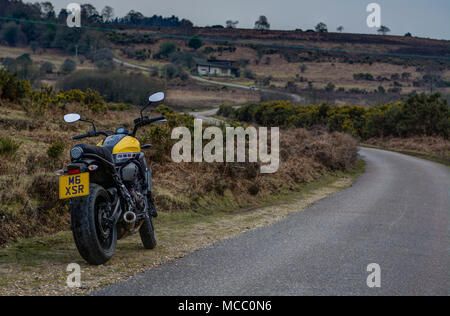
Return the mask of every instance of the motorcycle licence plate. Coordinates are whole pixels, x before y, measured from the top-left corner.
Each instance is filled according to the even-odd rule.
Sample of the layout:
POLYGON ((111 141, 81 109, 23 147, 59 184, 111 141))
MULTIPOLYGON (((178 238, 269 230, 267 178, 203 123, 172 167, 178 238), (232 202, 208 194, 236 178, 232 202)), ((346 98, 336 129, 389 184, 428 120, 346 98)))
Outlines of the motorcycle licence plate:
POLYGON ((81 173, 81 174, 62 176, 59 179, 59 199, 65 199, 79 197, 89 195, 89 173, 81 173))

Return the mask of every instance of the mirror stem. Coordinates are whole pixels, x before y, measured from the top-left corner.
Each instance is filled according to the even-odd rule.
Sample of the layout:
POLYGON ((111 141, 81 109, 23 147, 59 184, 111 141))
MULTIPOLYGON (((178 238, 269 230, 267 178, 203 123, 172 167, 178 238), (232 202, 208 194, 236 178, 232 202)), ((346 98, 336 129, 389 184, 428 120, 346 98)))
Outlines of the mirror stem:
POLYGON ((93 131, 96 132, 96 127, 94 122, 89 120, 81 119, 80 120, 80 121, 85 122, 92 124, 93 128, 93 131))

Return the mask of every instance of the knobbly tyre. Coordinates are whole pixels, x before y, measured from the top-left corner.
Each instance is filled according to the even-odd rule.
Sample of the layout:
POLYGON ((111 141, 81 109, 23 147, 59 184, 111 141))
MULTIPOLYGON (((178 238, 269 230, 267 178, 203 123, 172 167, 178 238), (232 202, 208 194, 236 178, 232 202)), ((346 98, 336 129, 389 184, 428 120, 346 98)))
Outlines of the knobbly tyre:
POLYGON ((143 115, 144 110, 152 104, 160 102, 164 99, 164 93, 160 92, 150 96, 148 104, 141 109, 139 118, 134 120, 135 125, 131 134, 125 127, 118 128, 115 132, 97 130, 94 122, 84 119, 78 114, 66 114, 64 120, 68 123, 74 123, 80 121, 92 124, 93 129, 86 134, 75 136, 73 140, 102 136, 107 137, 96 146, 78 144, 71 149, 71 161, 66 170, 60 170, 56 173, 59 177, 59 199, 70 199, 71 227, 76 245, 80 255, 91 265, 102 265, 111 259, 115 252, 117 241, 130 235, 139 232, 143 244, 146 249, 154 249, 157 243, 154 222, 157 212, 152 194, 151 171, 147 166, 144 154, 141 150, 150 148, 151 144, 142 146, 136 138, 137 130, 144 126, 158 122, 167 122, 164 116, 153 118, 143 115))

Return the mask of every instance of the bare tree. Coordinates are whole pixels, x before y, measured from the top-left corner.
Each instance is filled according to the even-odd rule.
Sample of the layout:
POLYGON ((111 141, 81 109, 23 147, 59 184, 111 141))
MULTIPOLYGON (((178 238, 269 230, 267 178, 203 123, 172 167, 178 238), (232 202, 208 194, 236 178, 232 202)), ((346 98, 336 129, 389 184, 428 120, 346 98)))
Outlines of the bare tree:
POLYGON ((390 32, 392 31, 386 26, 382 25, 378 30, 377 32, 383 35, 385 35, 390 32))
POLYGON ((227 20, 226 23, 226 27, 229 28, 235 29, 239 23, 239 21, 227 20))
POLYGON ((255 22, 255 29, 258 30, 268 30, 270 29, 270 25, 268 21, 267 17, 262 15, 262 16, 258 17, 260 18, 255 22))
POLYGON ((104 22, 108 22, 112 20, 114 16, 114 10, 113 8, 109 6, 105 6, 102 11, 101 14, 102 18, 104 22))
POLYGON ((342 33, 344 29, 344 27, 343 26, 339 26, 338 28, 337 26, 337 31, 342 33))

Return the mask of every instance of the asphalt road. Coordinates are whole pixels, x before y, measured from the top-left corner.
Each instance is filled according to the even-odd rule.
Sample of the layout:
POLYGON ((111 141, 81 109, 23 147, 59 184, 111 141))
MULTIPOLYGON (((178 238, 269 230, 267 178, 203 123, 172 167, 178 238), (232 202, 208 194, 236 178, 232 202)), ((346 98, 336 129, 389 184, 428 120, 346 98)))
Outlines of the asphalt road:
POLYGON ((367 162, 367 170, 351 188, 318 202, 304 211, 293 214, 284 220, 268 227, 247 232, 136 276, 125 282, 105 289, 95 294, 103 295, 340 295, 449 295, 450 281, 449 241, 450 185, 450 169, 442 165, 395 153, 371 149, 362 149, 360 154, 367 162), (368 288, 366 281, 368 277, 367 266, 372 263, 378 263, 381 269, 381 288, 368 288))

